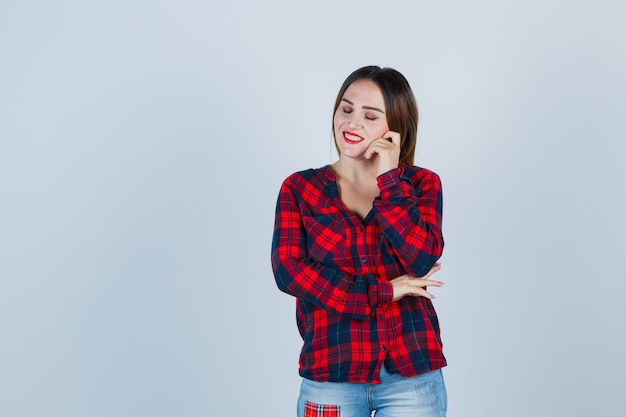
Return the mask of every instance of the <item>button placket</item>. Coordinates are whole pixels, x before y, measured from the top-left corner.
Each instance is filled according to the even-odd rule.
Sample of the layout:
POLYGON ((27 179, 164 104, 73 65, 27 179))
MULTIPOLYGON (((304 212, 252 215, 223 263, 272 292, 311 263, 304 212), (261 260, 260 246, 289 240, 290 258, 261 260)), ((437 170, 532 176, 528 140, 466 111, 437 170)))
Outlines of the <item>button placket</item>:
POLYGON ((370 267, 369 262, 367 258, 368 251, 367 244, 367 239, 366 235, 367 231, 366 227, 362 225, 356 226, 357 233, 356 233, 358 253, 359 264, 360 264, 359 268, 362 272, 366 273, 370 273, 370 267))

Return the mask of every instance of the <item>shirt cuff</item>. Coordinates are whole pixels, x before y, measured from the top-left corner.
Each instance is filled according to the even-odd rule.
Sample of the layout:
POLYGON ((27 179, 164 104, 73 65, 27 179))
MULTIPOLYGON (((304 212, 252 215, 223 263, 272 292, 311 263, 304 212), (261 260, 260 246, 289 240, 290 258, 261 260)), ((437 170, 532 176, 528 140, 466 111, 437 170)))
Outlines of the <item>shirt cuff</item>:
POLYGON ((380 305, 384 305, 392 302, 393 298, 393 287, 390 282, 385 280, 381 280, 379 284, 379 293, 380 305))
POLYGON ((393 298, 393 289, 392 285, 389 281, 385 280, 381 280, 377 279, 373 274, 367 274, 363 277, 369 282, 369 287, 368 296, 370 305, 372 309, 372 315, 378 307, 388 303, 392 302, 393 298))
POLYGON ((389 201, 397 199, 405 199, 410 197, 410 185, 407 181, 403 180, 402 175, 404 170, 400 167, 382 174, 377 177, 377 181, 380 192, 380 198, 384 201, 389 201))

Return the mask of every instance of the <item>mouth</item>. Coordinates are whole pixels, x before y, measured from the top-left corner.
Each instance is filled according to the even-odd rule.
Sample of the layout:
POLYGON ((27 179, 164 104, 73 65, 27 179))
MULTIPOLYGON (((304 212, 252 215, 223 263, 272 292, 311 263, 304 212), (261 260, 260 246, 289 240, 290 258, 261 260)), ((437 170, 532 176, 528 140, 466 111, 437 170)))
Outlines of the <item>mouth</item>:
POLYGON ((344 131, 343 133, 343 137, 346 142, 350 144, 357 144, 363 141, 365 139, 364 138, 360 136, 353 133, 344 131))

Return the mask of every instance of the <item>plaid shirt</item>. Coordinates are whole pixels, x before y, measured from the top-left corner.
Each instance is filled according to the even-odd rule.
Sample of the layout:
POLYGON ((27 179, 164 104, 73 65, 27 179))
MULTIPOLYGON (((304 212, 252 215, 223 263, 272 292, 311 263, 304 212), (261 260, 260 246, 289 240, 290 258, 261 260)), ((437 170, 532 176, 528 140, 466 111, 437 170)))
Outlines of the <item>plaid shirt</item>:
POLYGON ((283 183, 278 198, 272 246, 272 265, 278 288, 296 297, 296 311, 297 325, 304 342, 300 357, 300 376, 317 381, 365 383, 380 383, 379 372, 384 362, 390 372, 409 377, 445 366, 438 320, 431 301, 423 297, 406 297, 392 303, 393 290, 389 280, 406 273, 417 277, 424 276, 441 256, 444 244, 441 232, 442 206, 441 184, 438 176, 429 170, 413 166, 403 166, 377 177, 380 194, 374 201, 372 209, 364 221, 348 210, 340 198, 335 175, 329 166, 291 174, 283 183))

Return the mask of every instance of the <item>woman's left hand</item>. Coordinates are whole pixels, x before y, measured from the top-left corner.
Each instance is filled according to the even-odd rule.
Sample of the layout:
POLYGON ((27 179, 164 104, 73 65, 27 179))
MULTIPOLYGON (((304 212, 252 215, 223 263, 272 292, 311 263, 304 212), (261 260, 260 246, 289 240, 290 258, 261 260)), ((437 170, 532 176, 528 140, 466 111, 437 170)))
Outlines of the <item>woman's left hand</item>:
POLYGON ((368 160, 372 159, 375 155, 378 155, 378 176, 389 171, 397 168, 399 164, 401 138, 399 132, 388 131, 379 138, 372 142, 364 154, 364 158, 368 160))

